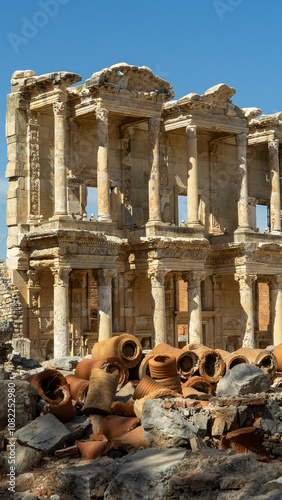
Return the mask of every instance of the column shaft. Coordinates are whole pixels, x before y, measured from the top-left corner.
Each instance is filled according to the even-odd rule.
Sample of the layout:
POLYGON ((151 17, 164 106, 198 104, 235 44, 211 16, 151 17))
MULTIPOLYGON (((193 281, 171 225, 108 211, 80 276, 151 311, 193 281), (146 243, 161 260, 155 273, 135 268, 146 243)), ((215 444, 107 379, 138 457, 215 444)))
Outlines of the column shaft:
POLYGON ((58 216, 67 215, 67 195, 66 172, 66 103, 62 102, 53 103, 54 119, 54 216, 58 216))
POLYGON ((69 317, 68 294, 68 288, 69 274, 72 268, 68 267, 61 268, 50 268, 54 276, 54 358, 58 358, 68 356, 70 352, 69 345, 69 317))
POLYGON ((272 310, 273 334, 273 344, 276 345, 282 343, 282 275, 279 275, 271 280, 271 306, 272 310))
POLYGON ((238 228, 249 228, 248 211, 248 191, 247 168, 247 159, 246 155, 247 145, 247 135, 244 131, 236 136, 237 150, 238 172, 238 228))
POLYGON ((98 220, 111 222, 110 203, 110 183, 108 163, 108 110, 98 106, 95 111, 97 122, 97 140, 98 144, 97 159, 97 177, 98 199, 98 220))
POLYGON ((152 313, 152 325, 153 329, 152 338, 152 347, 153 347, 161 343, 166 343, 167 339, 166 326, 166 320, 165 297, 165 285, 164 287, 165 273, 162 271, 153 271, 150 273, 151 283, 152 313))
POLYGON ((158 117, 152 117, 149 121, 149 137, 150 159, 150 164, 149 193, 149 222, 160 222, 161 220, 160 188, 160 164, 159 143, 160 123, 161 119, 158 117))
POLYGON ((199 225, 198 214, 198 163, 197 140, 197 126, 186 126, 187 148, 187 220, 188 226, 199 225))
POLYGON ((276 138, 268 142, 269 160, 269 165, 271 185, 270 210, 270 232, 281 232, 281 217, 280 213, 281 209, 280 188, 279 171, 279 142, 276 138))
POLYGON ((98 270, 96 275, 98 282, 98 342, 112 337, 112 279, 114 275, 114 270, 98 270))
POLYGON ((242 346, 249 348, 255 348, 254 325, 254 318, 253 295, 253 283, 257 278, 256 274, 246 273, 248 274, 239 274, 235 275, 235 280, 239 282, 240 292, 241 315, 242 329, 244 333, 243 341, 242 346))
POLYGON ((204 277, 203 273, 199 272, 192 272, 188 273, 184 276, 184 280, 188 282, 188 327, 189 343, 203 343, 202 324, 201 294, 201 281, 204 277))

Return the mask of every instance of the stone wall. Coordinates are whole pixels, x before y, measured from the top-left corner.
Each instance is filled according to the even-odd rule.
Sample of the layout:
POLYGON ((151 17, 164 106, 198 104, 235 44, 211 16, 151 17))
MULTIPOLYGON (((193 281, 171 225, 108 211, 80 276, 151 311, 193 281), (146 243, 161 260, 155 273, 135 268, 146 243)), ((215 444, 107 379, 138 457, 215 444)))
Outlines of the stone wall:
POLYGON ((19 291, 17 289, 13 284, 10 279, 7 272, 6 265, 2 259, 0 262, 0 319, 11 321, 13 325, 14 329, 14 337, 23 337, 23 314, 22 305, 20 301, 19 291))

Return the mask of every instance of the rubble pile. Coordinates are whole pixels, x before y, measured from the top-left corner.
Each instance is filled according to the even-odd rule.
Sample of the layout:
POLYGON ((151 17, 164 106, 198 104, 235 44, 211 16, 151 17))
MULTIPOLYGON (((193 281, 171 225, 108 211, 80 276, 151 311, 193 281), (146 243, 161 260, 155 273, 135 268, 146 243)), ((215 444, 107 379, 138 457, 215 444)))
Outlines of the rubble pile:
MULTIPOLYGON (((10 495, 4 487, 5 479, 0 483, 0 493, 6 498, 32 500, 49 498, 53 500, 90 499, 125 500, 138 498, 155 499, 238 499, 275 500, 282 496, 282 344, 272 350, 242 349, 232 354, 211 349, 202 345, 191 344, 180 350, 162 343, 144 356, 138 338, 128 333, 94 344, 91 358, 67 357, 60 360, 51 360, 33 368, 17 370, 17 378, 0 379, 1 393, 5 401, 9 381, 14 380, 16 401, 16 493, 10 495)), ((8 441, 7 416, 3 403, 0 415, 0 461, 4 472, 8 466, 8 441)))

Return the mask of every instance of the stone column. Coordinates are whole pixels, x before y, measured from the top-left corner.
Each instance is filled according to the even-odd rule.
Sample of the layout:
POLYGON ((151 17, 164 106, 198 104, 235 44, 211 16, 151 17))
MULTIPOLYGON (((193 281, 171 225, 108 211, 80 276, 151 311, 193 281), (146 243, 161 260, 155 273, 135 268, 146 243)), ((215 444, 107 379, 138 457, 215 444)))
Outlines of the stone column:
POLYGON ((85 327, 87 312, 86 285, 86 277, 87 271, 81 270, 83 271, 74 271, 71 276, 71 319, 72 327, 71 350, 71 355, 78 356, 84 356, 84 339, 83 335, 84 331, 86 331, 85 327))
POLYGON ((58 267, 50 268, 54 276, 54 358, 60 358, 65 356, 69 356, 70 352, 69 343, 69 316, 68 293, 69 274, 71 271, 71 267, 66 266, 64 267, 58 267))
POLYGON ((138 279, 136 273, 130 271, 123 274, 125 288, 124 291, 124 308, 125 328, 126 332, 135 335, 135 308, 134 291, 134 287, 138 279))
POLYGON ((127 227, 132 227, 132 222, 133 210, 131 198, 131 144, 130 127, 121 127, 122 141, 122 171, 123 193, 123 225, 127 227))
POLYGON ((202 324, 201 294, 201 282, 205 275, 202 271, 191 271, 183 274, 183 278, 188 284, 188 327, 189 343, 203 343, 202 324))
POLYGON ((53 104, 54 118, 54 217, 64 216, 67 215, 67 193, 66 170, 66 112, 67 106, 65 102, 57 102, 53 104))
POLYGON ((165 279, 166 271, 157 269, 149 272, 149 274, 151 281, 152 314, 152 347, 153 347, 161 343, 167 343, 166 320, 165 293, 165 279))
POLYGON ((95 111, 97 122, 97 143, 98 147, 97 156, 97 177, 98 199, 98 221, 104 221, 111 222, 110 203, 110 183, 108 161, 108 110, 97 105, 95 111))
POLYGON ((222 277, 215 275, 212 277, 213 285, 213 297, 214 301, 213 308, 217 313, 214 319, 214 348, 225 349, 225 345, 223 345, 222 332, 222 313, 221 309, 222 305, 222 277))
POLYGON ((236 136, 237 150, 238 174, 238 229, 245 229, 250 228, 249 224, 248 215, 248 191, 247 168, 247 158, 246 154, 247 146, 247 136, 246 132, 242 132, 236 136))
POLYGON ((186 127, 187 147, 187 222, 188 226, 192 227, 199 224, 198 213, 198 163, 197 140, 197 127, 190 125, 186 127))
POLYGON ((279 140, 274 138, 268 142, 269 164, 271 186, 270 209, 270 229, 271 233, 281 233, 281 201, 280 197, 279 162, 279 140))
POLYGON ((40 281, 41 277, 41 273, 34 270, 28 270, 27 273, 28 280, 27 284, 28 300, 29 324, 29 337, 31 341, 39 340, 40 336, 40 310, 38 301, 41 288, 40 281))
POLYGON ((210 224, 210 232, 213 234, 220 234, 222 233, 220 225, 219 202, 219 186, 218 181, 219 175, 218 152, 218 143, 212 142, 210 145, 210 201, 211 205, 210 224))
POLYGON ((254 327, 254 318, 253 295, 253 282, 257 279, 257 275, 252 273, 246 273, 242 274, 235 274, 235 280, 239 282, 240 299, 241 309, 241 314, 242 330, 244 334, 242 345, 242 347, 251 348, 255 348, 254 327))
POLYGON ((282 275, 277 275, 271 279, 271 308, 272 322, 273 326, 272 328, 273 340, 273 344, 276 345, 282 343, 282 275))
POLYGON ((98 341, 105 340, 112 337, 112 278, 114 277, 115 271, 111 269, 103 269, 95 271, 95 276, 98 282, 98 341))
POLYGON ((159 142, 160 126, 161 118, 157 117, 152 117, 149 121, 149 140, 150 162, 149 194, 149 222, 161 222, 161 215, 160 192, 160 165, 159 142))
POLYGON ((35 112, 28 111, 28 158, 29 180, 29 210, 28 219, 31 221, 38 220, 40 215, 40 170, 39 147, 39 113, 35 112))

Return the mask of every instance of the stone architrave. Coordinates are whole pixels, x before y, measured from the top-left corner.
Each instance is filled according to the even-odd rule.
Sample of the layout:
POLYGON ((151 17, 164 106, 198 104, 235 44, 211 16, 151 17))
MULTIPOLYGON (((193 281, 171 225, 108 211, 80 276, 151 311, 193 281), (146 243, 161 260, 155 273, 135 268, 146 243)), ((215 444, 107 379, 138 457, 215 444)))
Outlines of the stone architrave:
POLYGON ((28 158, 29 180, 29 212, 28 219, 31 221, 38 220, 40 215, 40 169, 39 146, 39 113, 35 112, 28 111, 28 128, 27 132, 28 136, 28 158))
POLYGON ((67 191, 66 168, 66 116, 67 106, 65 102, 57 102, 53 104, 54 120, 54 217, 64 216, 67 215, 67 191))
POLYGON ((279 171, 279 140, 274 138, 268 142, 269 163, 270 177, 271 186, 270 209, 270 229, 271 233, 277 233, 281 234, 281 214, 280 216, 281 208, 280 188, 279 171))
POLYGON ((257 279, 257 275, 253 273, 243 273, 241 274, 235 274, 235 280, 239 282, 240 299, 241 309, 241 321, 243 334, 243 338, 242 347, 251 348, 255 348, 254 327, 254 318, 253 295, 253 282, 257 279))
POLYGON ((271 312, 273 327, 273 344, 276 345, 282 343, 282 275, 278 275, 271 278, 270 282, 271 288, 271 312))
POLYGON ((131 144, 130 127, 122 127, 122 164, 123 186, 123 222, 124 226, 128 227, 132 227, 132 222, 133 210, 131 198, 131 144))
POLYGON ((183 273, 183 277, 184 281, 188 283, 188 327, 189 343, 203 343, 202 322, 201 295, 201 282, 205 277, 205 273, 201 271, 192 271, 183 273))
POLYGON ((247 167, 247 136, 246 131, 236 135, 237 152, 238 174, 238 229, 249 229, 248 206, 248 190, 247 167))
POLYGON ((159 117, 151 117, 149 120, 149 140, 150 162, 149 194, 149 222, 161 222, 161 214, 160 191, 160 151, 159 153, 160 145, 160 124, 162 119, 159 117))
POLYGON ((187 149, 187 222, 188 226, 192 227, 199 224, 198 213, 198 162, 197 139, 197 127, 190 125, 186 127, 187 149))
POLYGON ((69 275, 71 271, 71 267, 66 266, 64 267, 53 267, 51 270, 54 276, 54 358, 60 358, 65 356, 69 356, 70 352, 69 341, 69 317, 68 294, 69 275))
POLYGON ((115 274, 115 270, 111 269, 103 269, 95 271, 95 277, 98 282, 98 341, 105 340, 112 337, 112 279, 115 274))
POLYGON ((108 110, 102 107, 99 103, 95 109, 95 113, 97 122, 97 139, 98 143, 97 158, 97 177, 98 199, 98 221, 104 221, 111 222, 110 203, 110 184, 108 160, 109 151, 108 150, 108 110))
POLYGON ((218 152, 218 143, 214 142, 210 146, 210 183, 211 201, 210 228, 210 232, 214 234, 220 234, 222 233, 219 221, 219 206, 218 202, 219 198, 219 185, 218 181, 219 175, 218 152))
POLYGON ((168 271, 161 269, 156 269, 149 272, 149 276, 151 280, 151 288, 152 310, 152 325, 153 329, 152 336, 152 347, 153 347, 161 343, 167 343, 166 320, 165 295, 165 277, 168 271))

